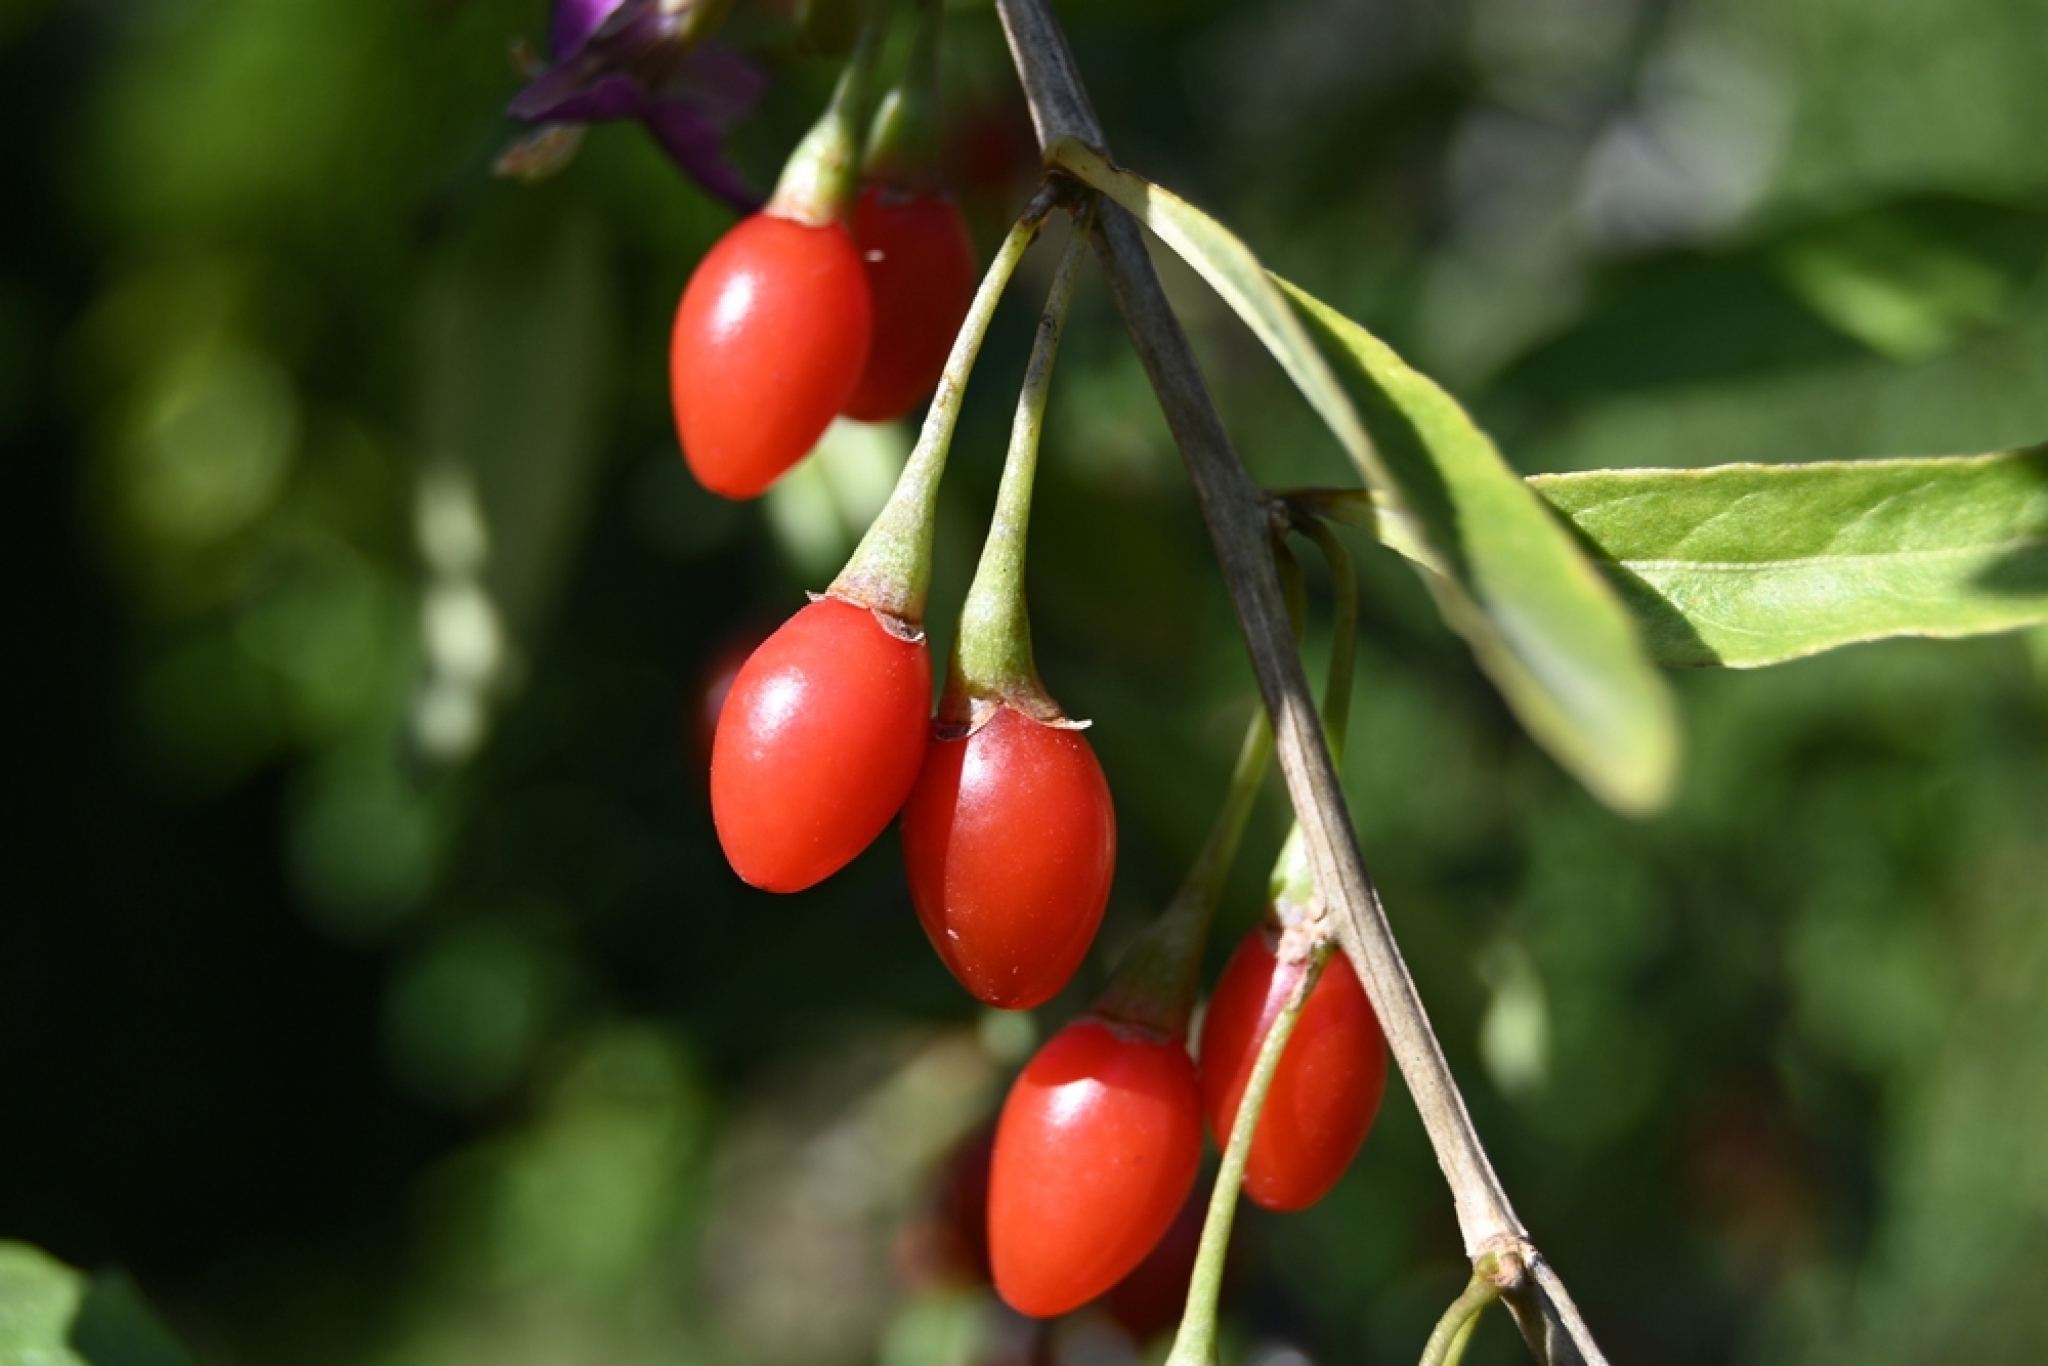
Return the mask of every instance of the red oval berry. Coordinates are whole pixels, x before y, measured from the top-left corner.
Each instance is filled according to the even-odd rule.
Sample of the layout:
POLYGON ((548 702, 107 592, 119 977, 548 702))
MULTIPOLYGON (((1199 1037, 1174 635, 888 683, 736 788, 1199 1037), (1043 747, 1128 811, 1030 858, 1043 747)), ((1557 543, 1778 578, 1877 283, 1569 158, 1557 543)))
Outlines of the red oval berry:
POLYGON ((852 218, 852 236, 862 254, 874 306, 873 339, 864 369, 843 410, 847 417, 870 422, 895 420, 931 395, 971 302, 976 284, 974 249, 963 217, 953 198, 872 185, 859 195, 852 218))
POLYGON ((1199 1087, 1182 1043, 1086 1017, 1064 1029, 1040 1049, 1014 1083, 999 1120, 991 1169, 988 1229, 994 1283, 1003 1300, 1024 1314, 1045 1317, 1069 1311, 1107 1291, 1142 1261, 1164 1234, 1193 1186, 1201 1150, 1199 1087))
POLYGON ((804 607, 758 648, 736 676, 717 724, 711 763, 711 806, 720 841, 735 873, 758 888, 787 892, 809 887, 841 868, 871 843, 898 811, 916 778, 929 722, 931 679, 927 645, 891 636, 869 609, 828 597, 804 607))
POLYGON ((990 1277, 987 1243, 987 1207, 994 1134, 993 1125, 983 1127, 959 1143, 934 1175, 934 1194, 926 1211, 906 1226, 897 1242, 897 1260, 902 1279, 912 1287, 988 1285, 990 1277))
MULTIPOLYGON (((1344 1173, 1375 1119, 1386 1081, 1387 1051, 1380 1025, 1349 961, 1339 954, 1328 963, 1305 1005, 1278 1064, 1248 1155, 1244 1186, 1247 1196, 1267 1209, 1297 1211, 1318 1201, 1344 1173)), ((1256 928, 1236 949, 1210 1001, 1201 1036, 1201 1078, 1205 1111, 1219 1146, 1226 1145, 1261 1043, 1306 969, 1306 963, 1279 963, 1270 930, 1256 928)))
POLYGON ((688 751, 699 772, 708 771, 716 730, 727 698, 740 671, 771 632, 764 623, 749 623, 727 636, 700 675, 697 687, 685 710, 684 729, 688 751))
POLYGON ((842 407, 865 366, 872 328, 872 302, 860 255, 843 225, 811 226, 762 212, 733 227, 700 262, 681 298, 671 339, 671 397, 682 449, 692 472, 707 489, 731 498, 751 498, 763 492, 813 447, 842 407))
POLYGON ((1000 706, 990 721, 966 739, 932 739, 903 814, 902 839, 911 897, 926 932, 948 968, 979 1001, 1009 1010, 1040 1005, 1063 987, 1085 956, 1105 909, 1114 869, 1116 836, 1111 795, 1099 764, 1079 730, 1044 725, 1009 706, 1000 706))
POLYGON ((1209 1202, 1197 1190, 1189 1196, 1153 1250, 1103 1298, 1104 1309, 1141 1345, 1146 1344, 1180 1321, 1184 1312, 1209 1202))

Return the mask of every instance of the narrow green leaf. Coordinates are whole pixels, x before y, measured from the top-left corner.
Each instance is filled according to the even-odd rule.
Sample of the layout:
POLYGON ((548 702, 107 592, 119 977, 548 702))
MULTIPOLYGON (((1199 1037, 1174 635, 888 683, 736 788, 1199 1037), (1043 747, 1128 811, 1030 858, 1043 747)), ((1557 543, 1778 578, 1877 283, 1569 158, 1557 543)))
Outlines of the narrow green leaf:
POLYGON ((1062 139, 1046 150, 1050 159, 1124 208, 1188 262, 1246 323, 1284 369, 1330 428, 1369 484, 1386 483, 1366 431, 1337 378, 1288 303, 1253 253, 1214 219, 1167 190, 1106 161, 1098 152, 1072 139, 1062 139))
POLYGON ((0 1366, 86 1366, 83 1360, 68 1343, 71 1326, 86 1292, 86 1277, 30 1244, 0 1240, 0 1366))
MULTIPOLYGON (((1357 324, 1266 271, 1242 242, 1193 206, 1070 140, 1048 149, 1054 161, 1125 208, 1189 262, 1253 329, 1326 422, 1405 535, 1428 553, 1415 556, 1447 622, 1468 640, 1477 659, 1531 734, 1602 799, 1621 810, 1644 811, 1662 804, 1675 775, 1679 742, 1668 689, 1651 667, 1620 600, 1454 399, 1357 324)), ((1375 530, 1384 519, 1367 512, 1375 530)))
POLYGON ((193 1366, 193 1357, 161 1322, 131 1277, 116 1268, 89 1277, 30 1244, 0 1239, 0 1366, 193 1366))
POLYGON ((194 1366, 194 1357, 161 1321, 135 1281, 126 1272, 114 1267, 94 1274, 70 1330, 70 1344, 93 1366, 194 1366))
POLYGON ((1533 477, 1529 484, 1573 524, 1633 610, 1660 662, 1685 665, 1762 666, 1865 640, 1901 635, 1951 637, 1998 631, 2048 621, 2048 446, 1981 456, 1778 465, 1734 465, 1688 470, 1619 470, 1533 477))

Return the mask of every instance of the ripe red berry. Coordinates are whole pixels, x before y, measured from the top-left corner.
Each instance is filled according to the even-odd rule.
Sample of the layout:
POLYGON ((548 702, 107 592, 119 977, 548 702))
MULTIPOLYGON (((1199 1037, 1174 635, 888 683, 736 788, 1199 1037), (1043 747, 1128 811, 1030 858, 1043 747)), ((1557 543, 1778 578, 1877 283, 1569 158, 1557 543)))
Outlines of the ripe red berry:
POLYGON ((987 1231, 988 1191, 995 1130, 992 1125, 980 1128, 963 1140, 934 1172, 934 1187, 928 1207, 905 1227, 897 1242, 897 1262, 903 1281, 914 1287, 987 1285, 990 1279, 987 1231))
POLYGON ((973 246, 962 214, 953 198, 875 185, 863 190, 853 211, 852 235, 863 256, 874 307, 873 339, 865 367, 843 410, 846 416, 866 422, 897 419, 932 394, 977 286, 973 246))
POLYGON ((1104 912, 1114 869, 1116 841, 1114 811, 1103 771, 1080 731, 1044 724, 1005 704, 985 726, 963 739, 932 738, 903 815, 902 840, 912 900, 927 934, 946 965, 977 999, 1004 1009, 1025 1009, 1041 1004, 1064 986, 1086 954, 1104 912))
POLYGON ((699 772, 708 771, 717 726, 730 690, 741 669, 771 632, 764 623, 749 623, 727 636, 700 675, 697 686, 685 710, 684 729, 688 752, 699 772))
POLYGON ((843 225, 812 226, 762 212, 740 222, 702 259, 683 294, 675 319, 671 349, 671 398, 684 456, 704 487, 730 498, 751 498, 763 492, 813 447, 845 403, 866 362, 872 330, 872 302, 859 253, 843 225))
MULTIPOLYGON (((1244 1183, 1246 1194, 1261 1206, 1278 1211, 1300 1210, 1318 1201, 1343 1174, 1372 1125, 1384 1091, 1388 1053, 1377 1018, 1348 960, 1339 954, 1329 961, 1305 1005, 1279 1062, 1249 1152, 1244 1183)), ((1306 969, 1306 963, 1281 963, 1276 957, 1273 932, 1261 927, 1246 937, 1233 955, 1211 999, 1201 1034, 1201 1077, 1205 1110, 1218 1145, 1226 1145, 1261 1043, 1306 969)))
POLYGON ((1041 1318, 1067 1312, 1109 1290, 1145 1258, 1171 1224, 1194 1183, 1201 1150, 1199 1090, 1191 1061, 1179 1040, 1085 1016, 1045 1044, 1016 1079, 999 1120, 990 1177, 989 1240, 995 1288, 1018 1311, 1041 1318))
POLYGON ((1185 1309, 1208 1206, 1204 1191, 1192 1192, 1159 1242, 1138 1266, 1109 1291, 1102 1302, 1109 1315, 1143 1346, 1180 1321, 1185 1309))
POLYGON ((925 641, 905 641, 885 630, 873 611, 839 599, 823 598, 804 607, 758 648, 735 678, 719 720, 710 764, 713 818, 728 861, 743 880, 771 891, 801 891, 837 871, 864 849, 897 813, 917 776, 928 728, 932 675, 925 641))

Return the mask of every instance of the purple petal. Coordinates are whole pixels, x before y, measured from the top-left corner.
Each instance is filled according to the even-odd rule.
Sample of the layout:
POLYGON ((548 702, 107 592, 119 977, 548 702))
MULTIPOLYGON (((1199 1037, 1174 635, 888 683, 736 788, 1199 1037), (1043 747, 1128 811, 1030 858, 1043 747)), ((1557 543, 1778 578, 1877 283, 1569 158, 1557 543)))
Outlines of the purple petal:
POLYGON ((558 61, 577 52, 625 0, 558 0, 551 21, 551 52, 558 61))
POLYGON ((758 95, 757 81, 750 69, 736 75, 732 68, 739 59, 708 44, 694 50, 682 39, 683 18, 665 11, 655 0, 617 0, 616 7, 576 49, 560 54, 554 64, 516 96, 507 112, 527 121, 627 117, 637 111, 621 103, 622 97, 614 92, 581 112, 566 112, 565 103, 614 79, 629 80, 645 97, 708 99, 722 107, 736 96, 758 95))
POLYGON ((751 213, 762 207, 763 199, 723 157, 723 129, 695 109, 675 102, 650 105, 643 115, 644 122, 678 166, 704 188, 741 211, 751 213))
POLYGON ((634 79, 624 74, 603 75, 592 81, 572 64, 547 71, 521 91, 507 110, 515 117, 532 122, 564 122, 587 123, 639 117, 651 102, 634 79))
POLYGON ((723 158, 723 133, 751 111, 763 93, 764 77, 749 61, 711 42, 692 47, 685 40, 689 8, 662 0, 561 0, 554 14, 557 60, 518 93, 507 108, 510 116, 532 123, 581 124, 631 118, 641 119, 683 170, 712 193, 747 211, 758 207, 762 199, 723 158))

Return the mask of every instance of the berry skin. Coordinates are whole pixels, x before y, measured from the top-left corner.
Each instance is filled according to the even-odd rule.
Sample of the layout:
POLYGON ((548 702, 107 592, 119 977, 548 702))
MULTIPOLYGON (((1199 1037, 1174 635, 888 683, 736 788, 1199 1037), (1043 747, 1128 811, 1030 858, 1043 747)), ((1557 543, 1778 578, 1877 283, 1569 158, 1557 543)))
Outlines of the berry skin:
POLYGON ((852 419, 873 422, 898 419, 932 394, 976 289, 973 245, 960 210, 952 198, 873 185, 861 192, 854 209, 851 230, 862 255, 874 305, 873 339, 865 367, 842 412, 852 419))
POLYGON ((795 892, 821 881, 857 856, 895 817, 916 778, 928 728, 932 677, 926 642, 907 642, 888 633, 868 608, 826 597, 800 610, 756 650, 736 676, 721 713, 712 749, 711 796, 714 821, 727 858, 742 880, 769 891, 795 892))
POLYGON ((684 714, 684 729, 688 753, 698 773, 707 773, 718 723, 728 696, 740 670, 771 633, 765 624, 749 623, 727 637, 704 669, 684 714))
POLYGON ((1104 1296, 1103 1305, 1112 1319, 1124 1328, 1138 1344, 1145 1345, 1182 1320, 1209 1204, 1199 1190, 1190 1195, 1159 1242, 1143 1261, 1104 1296))
POLYGON ((994 1138, 994 1127, 988 1124, 960 1142, 934 1174, 933 1198, 926 1211, 903 1230, 896 1247, 900 1279, 913 1288, 986 1286, 990 1280, 987 1229, 988 1194, 994 1138))
POLYGON ((762 212, 740 222, 702 259, 683 294, 675 319, 671 349, 671 397, 683 453, 694 475, 708 490, 733 499, 757 497, 812 448, 844 405, 866 363, 874 317, 862 259, 843 225, 814 227, 762 212))
MULTIPOLYGON (((1375 1120, 1384 1089, 1389 1058, 1380 1025, 1349 961, 1339 954, 1329 961, 1305 1005, 1278 1064, 1248 1155, 1244 1186, 1247 1196, 1268 1210, 1291 1211, 1309 1207, 1327 1193, 1345 1171, 1375 1120)), ((1210 1001, 1201 1036, 1201 1077, 1205 1110, 1218 1146, 1226 1146, 1260 1045, 1307 967, 1305 963, 1279 963, 1271 931, 1261 928, 1248 935, 1234 953, 1210 1001)))
POLYGON ((995 1287, 1011 1308, 1039 1318, 1065 1313, 1105 1293, 1143 1260, 1172 1223, 1194 1184, 1201 1150, 1199 1086, 1184 1045, 1149 1032, 1084 1016, 1043 1045, 1014 1083, 999 1120, 990 1177, 989 1242, 995 1287))
POLYGON ((902 839, 911 896, 925 931, 949 969, 979 1001, 1006 1009, 1034 1008, 1060 991, 1085 956, 1103 915, 1114 870, 1117 831, 1109 788, 1091 748, 1078 730, 1045 725, 1004 704, 986 724, 965 739, 932 738, 903 814, 902 839))

